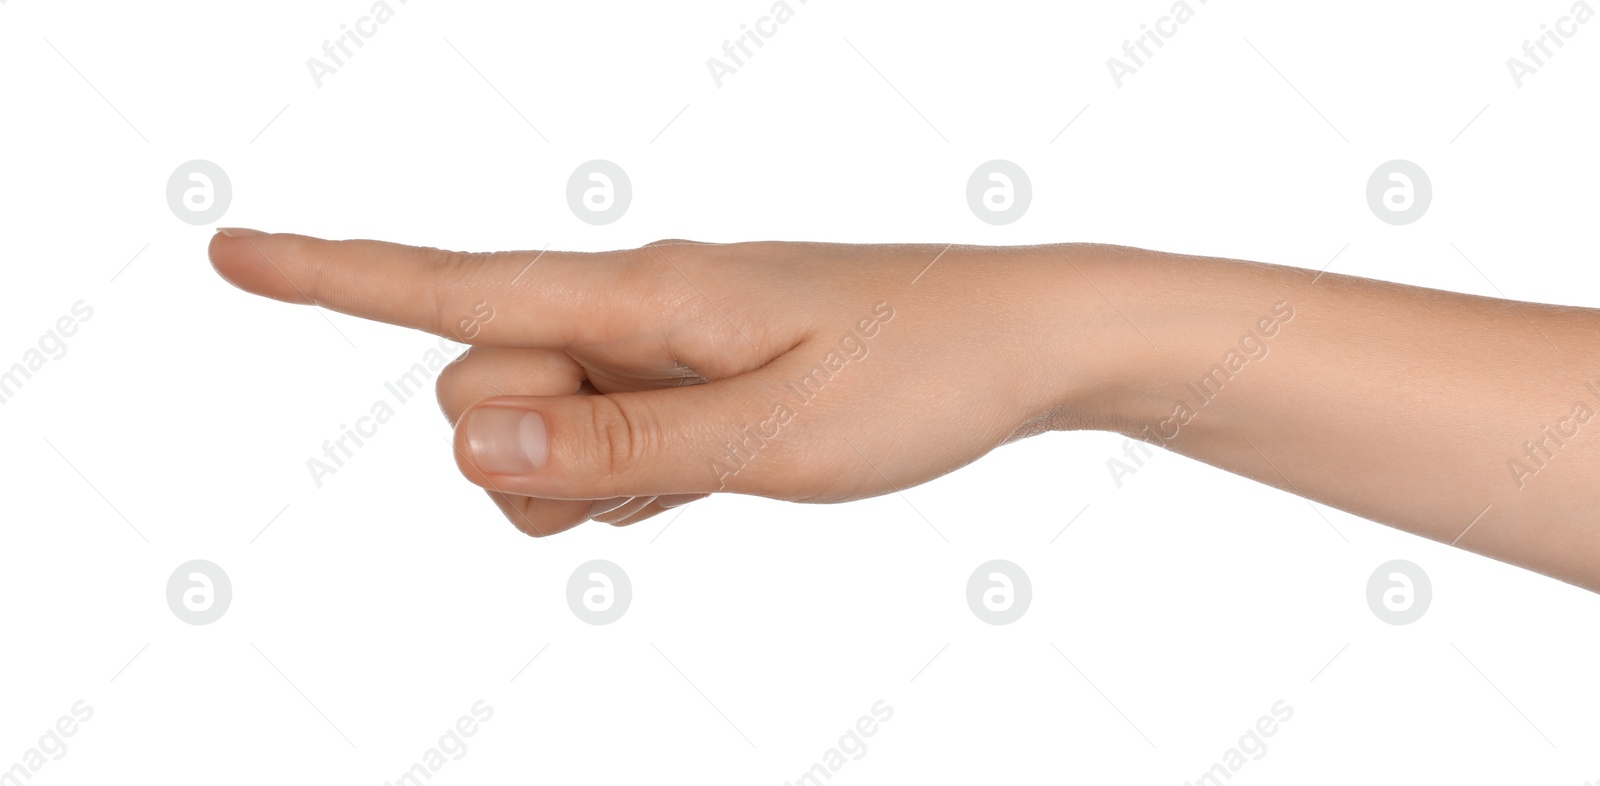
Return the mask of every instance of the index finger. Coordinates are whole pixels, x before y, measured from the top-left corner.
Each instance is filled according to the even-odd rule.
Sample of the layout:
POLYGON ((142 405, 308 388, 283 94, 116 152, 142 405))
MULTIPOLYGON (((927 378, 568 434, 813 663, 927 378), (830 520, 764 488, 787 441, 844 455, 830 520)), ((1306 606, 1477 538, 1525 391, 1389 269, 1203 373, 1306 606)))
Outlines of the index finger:
POLYGON ((287 302, 315 305, 356 316, 421 330, 465 343, 564 349, 580 340, 596 314, 617 313, 598 301, 613 291, 623 261, 617 253, 527 252, 463 253, 370 240, 329 241, 300 235, 259 233, 253 230, 220 229, 208 247, 212 265, 224 279, 247 292, 287 302))

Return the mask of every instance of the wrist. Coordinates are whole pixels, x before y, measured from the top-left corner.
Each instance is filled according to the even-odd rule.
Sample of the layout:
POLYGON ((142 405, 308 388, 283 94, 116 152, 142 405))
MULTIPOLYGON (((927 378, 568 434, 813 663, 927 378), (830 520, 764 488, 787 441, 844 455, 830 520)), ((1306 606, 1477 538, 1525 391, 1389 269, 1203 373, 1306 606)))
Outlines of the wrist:
POLYGON ((1153 335, 1161 325, 1146 313, 1156 304, 1148 292, 1147 251, 1092 244, 1060 244, 1032 247, 1015 283, 1018 307, 1015 328, 1028 338, 1028 348, 1016 358, 1031 367, 1021 373, 1029 378, 1034 395, 1024 400, 1025 415, 1037 430, 1102 430, 1131 434, 1140 430, 1156 408, 1151 371, 1164 363, 1153 335))
POLYGON ((1058 308, 1040 324, 1048 325, 1053 374, 1048 387, 1053 396, 1045 415, 1052 429, 1107 430, 1165 445, 1184 437, 1204 440, 1237 426, 1238 419, 1260 405, 1260 384, 1274 375, 1254 367, 1275 365, 1268 357, 1284 335, 1306 297, 1304 270, 1103 245, 1074 244, 1043 248, 1058 261, 1054 269, 1041 273, 1058 308))

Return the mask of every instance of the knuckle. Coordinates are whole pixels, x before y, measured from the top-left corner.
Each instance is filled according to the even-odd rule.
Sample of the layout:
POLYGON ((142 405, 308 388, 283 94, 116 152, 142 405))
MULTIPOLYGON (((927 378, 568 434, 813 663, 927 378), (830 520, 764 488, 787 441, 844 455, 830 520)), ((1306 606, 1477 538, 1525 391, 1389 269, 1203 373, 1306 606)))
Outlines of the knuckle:
POLYGON ((557 530, 537 526, 529 509, 532 499, 524 497, 516 497, 508 495, 498 495, 503 498, 502 506, 507 514, 510 521, 517 530, 528 536, 535 538, 544 538, 554 534, 557 530))
POLYGON ((690 261, 676 249, 668 249, 674 253, 670 257, 657 250, 646 247, 630 253, 621 264, 613 268, 610 282, 615 299, 619 306, 619 319, 635 325, 676 313, 681 304, 690 300, 693 290, 686 277, 695 275, 690 261))
POLYGON ((463 375, 468 372, 467 366, 471 349, 460 355, 445 366, 436 377, 434 386, 436 399, 446 415, 453 423, 457 415, 464 407, 461 402, 462 392, 465 388, 463 375))
POLYGON ((447 313, 453 293, 461 289, 478 267, 484 255, 479 253, 454 251, 431 247, 423 247, 420 251, 431 272, 429 287, 431 291, 431 320, 429 332, 453 339, 457 337, 450 326, 462 315, 447 313))
POLYGON ((711 245, 693 243, 667 248, 653 243, 631 252, 617 272, 616 282, 620 291, 631 293, 640 308, 653 312, 673 313, 678 309, 705 301, 702 287, 706 286, 712 254, 711 245))
POLYGON ((611 491, 641 464, 641 460, 648 449, 649 439, 640 414, 630 407, 620 404, 613 396, 590 396, 583 399, 591 409, 591 465, 595 470, 606 472, 605 482, 611 491))
MULTIPOLYGON (((281 243, 278 260, 267 259, 275 267, 281 262, 287 263, 291 268, 298 268, 303 279, 301 284, 296 285, 312 304, 321 305, 325 302, 325 284, 328 260, 333 254, 319 253, 311 238, 297 235, 288 235, 281 243)), ((349 241, 333 241, 338 245, 349 241)))
POLYGON ((659 241, 641 246, 642 247, 624 255, 622 271, 637 280, 671 274, 679 260, 687 258, 692 250, 688 247, 678 248, 659 241))
POLYGON ((473 354, 473 350, 469 348, 445 365, 438 374, 435 383, 435 390, 441 401, 445 398, 448 392, 458 387, 463 373, 473 354))
POLYGON ((547 538, 556 533, 556 531, 539 528, 522 516, 517 516, 512 519, 513 526, 527 536, 538 539, 547 538))

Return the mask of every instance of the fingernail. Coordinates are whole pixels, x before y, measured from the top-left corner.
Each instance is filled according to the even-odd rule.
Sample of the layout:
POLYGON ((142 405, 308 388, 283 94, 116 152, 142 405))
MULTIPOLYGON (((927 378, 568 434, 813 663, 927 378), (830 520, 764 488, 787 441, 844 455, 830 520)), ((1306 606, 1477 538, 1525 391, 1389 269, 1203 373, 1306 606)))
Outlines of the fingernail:
POLYGON ((587 514, 590 519, 617 509, 628 503, 633 498, 625 496, 596 501, 592 504, 587 514))
POLYGON ((216 231, 223 235, 231 238, 252 237, 264 235, 268 233, 262 231, 246 228, 218 228, 216 231))
POLYGON ((548 455, 547 431, 543 417, 534 411, 512 408, 487 406, 474 409, 467 419, 466 436, 468 449, 476 465, 483 471, 490 474, 520 475, 535 471, 542 467, 548 455))
POLYGON ((655 504, 662 509, 669 509, 683 505, 701 498, 704 495, 696 494, 674 494, 670 495, 662 495, 657 498, 655 504))

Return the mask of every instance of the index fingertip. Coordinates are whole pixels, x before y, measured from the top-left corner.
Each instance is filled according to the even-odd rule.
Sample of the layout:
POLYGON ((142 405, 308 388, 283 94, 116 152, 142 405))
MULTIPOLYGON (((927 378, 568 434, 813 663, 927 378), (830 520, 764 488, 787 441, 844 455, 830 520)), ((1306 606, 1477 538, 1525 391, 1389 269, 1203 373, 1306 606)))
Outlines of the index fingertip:
POLYGON ((272 263, 262 246, 270 246, 275 234, 239 228, 219 228, 212 238, 208 248, 210 262, 219 276, 241 290, 254 294, 292 303, 306 303, 306 298, 272 263))

